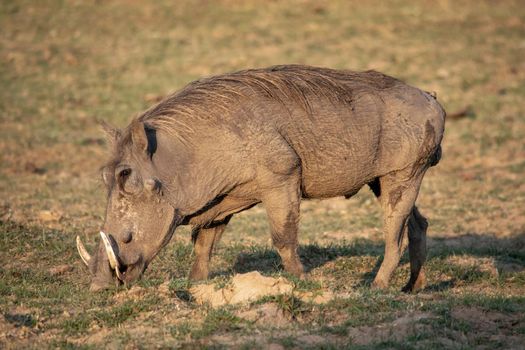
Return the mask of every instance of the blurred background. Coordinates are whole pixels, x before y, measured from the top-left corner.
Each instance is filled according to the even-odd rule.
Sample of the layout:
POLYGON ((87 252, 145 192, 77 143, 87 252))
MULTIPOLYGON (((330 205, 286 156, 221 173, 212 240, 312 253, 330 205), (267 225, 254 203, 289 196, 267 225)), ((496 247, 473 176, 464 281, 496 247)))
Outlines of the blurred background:
MULTIPOLYGON (((429 244, 435 251, 430 276, 437 283, 455 280, 469 281, 457 291, 482 290, 488 295, 523 293, 525 258, 525 4, 522 0, 480 1, 454 0, 417 1, 405 0, 379 1, 203 1, 126 1, 25 0, 0 2, 0 276, 0 294, 5 298, 0 309, 33 317, 21 325, 53 330, 62 340, 97 323, 118 327, 119 323, 104 323, 96 313, 68 324, 56 323, 64 311, 71 314, 105 301, 86 295, 87 276, 74 248, 74 236, 80 234, 92 250, 103 219, 106 198, 98 170, 107 157, 105 138, 97 124, 98 118, 123 128, 134 117, 166 95, 201 77, 250 68, 293 63, 354 70, 377 70, 434 93, 451 116, 447 120, 441 163, 427 172, 417 204, 430 221, 429 244), (505 278, 475 272, 455 269, 449 256, 467 251, 467 266, 488 266, 489 271, 508 271, 505 278), (59 311, 50 311, 58 301, 69 300, 59 311), (34 306, 28 310, 11 309, 23 303, 34 306), (478 277, 470 281, 468 271, 478 277)), ((382 253, 381 211, 369 190, 363 190, 350 200, 307 201, 302 205, 301 242, 321 246, 366 240, 363 252, 350 266, 361 266, 338 280, 368 280, 375 261, 382 253)), ((230 269, 242 248, 234 244, 268 247, 269 234, 263 208, 257 207, 234 218, 226 231, 215 269, 230 269)), ((157 285, 167 279, 185 277, 191 253, 188 229, 180 229, 173 244, 148 270, 148 279, 157 285)), ((363 284, 348 282, 334 287, 350 291, 363 284)), ((273 257, 260 263, 278 264, 273 257)), ((506 296, 500 304, 513 305, 506 296)), ((253 269, 261 267, 255 260, 253 269)))

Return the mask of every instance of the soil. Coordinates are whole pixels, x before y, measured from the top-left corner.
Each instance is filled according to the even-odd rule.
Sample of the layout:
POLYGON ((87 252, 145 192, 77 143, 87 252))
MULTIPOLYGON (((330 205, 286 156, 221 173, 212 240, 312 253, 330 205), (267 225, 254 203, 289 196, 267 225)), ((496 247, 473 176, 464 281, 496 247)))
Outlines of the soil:
POLYGON ((292 284, 282 277, 276 278, 262 276, 257 270, 249 273, 234 275, 230 283, 226 287, 218 288, 212 284, 201 284, 191 288, 190 292, 197 303, 202 304, 209 303, 212 307, 217 307, 230 304, 230 305, 254 301, 262 297, 291 293, 293 288, 292 284))

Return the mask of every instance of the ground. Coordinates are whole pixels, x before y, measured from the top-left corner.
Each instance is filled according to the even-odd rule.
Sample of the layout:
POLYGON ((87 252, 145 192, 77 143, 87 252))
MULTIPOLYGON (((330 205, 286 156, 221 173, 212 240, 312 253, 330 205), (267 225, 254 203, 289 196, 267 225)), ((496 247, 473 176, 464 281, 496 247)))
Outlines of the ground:
POLYGON ((348 348, 352 349, 525 348, 525 60, 525 8, 521 1, 407 1, 372 2, 354 1, 58 1, 7 1, 0 3, 0 226, 0 347, 11 348, 167 348, 348 348), (263 297, 248 303, 214 307, 192 300, 186 278, 192 258, 189 230, 182 227, 136 286, 93 294, 88 291, 88 275, 75 249, 75 235, 80 235, 92 252, 104 217, 105 197, 98 170, 106 156, 105 140, 95 120, 102 119, 122 127, 135 115, 162 97, 201 76, 287 62, 357 70, 376 69, 436 94, 451 116, 447 121, 442 161, 426 175, 417 204, 429 220, 428 288, 414 295, 399 292, 409 275, 406 256, 387 291, 376 292, 369 287, 382 256, 381 212, 369 190, 364 189, 353 198, 303 202, 299 251, 309 273, 304 282, 285 275, 271 246, 263 207, 256 207, 233 218, 213 260, 211 285, 218 290, 231 285, 235 275, 255 271, 272 278, 283 277, 293 287, 285 294, 263 297))

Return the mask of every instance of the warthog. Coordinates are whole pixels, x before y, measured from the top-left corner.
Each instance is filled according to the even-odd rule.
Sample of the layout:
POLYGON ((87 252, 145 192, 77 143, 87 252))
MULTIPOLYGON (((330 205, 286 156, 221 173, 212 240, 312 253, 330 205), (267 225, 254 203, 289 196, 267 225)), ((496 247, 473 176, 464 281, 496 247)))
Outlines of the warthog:
POLYGON ((295 65, 285 65, 261 69, 248 70, 197 80, 136 117, 124 131, 105 126, 112 149, 112 158, 101 172, 108 194, 105 220, 98 250, 91 257, 77 237, 77 247, 92 276, 91 289, 96 290, 118 283, 129 283, 140 277, 154 257, 169 241, 178 225, 191 224, 196 258, 189 277, 194 280, 208 278, 210 254, 233 215, 261 203, 265 207, 271 227, 271 236, 286 271, 297 276, 303 276, 303 267, 297 252, 300 198, 351 197, 365 185, 369 185, 384 210, 385 257, 373 283, 373 287, 386 288, 408 240, 411 272, 405 291, 421 288, 425 282, 423 267, 426 256, 426 220, 414 206, 425 171, 440 160, 445 112, 432 95, 386 75, 373 71, 355 72, 295 65))

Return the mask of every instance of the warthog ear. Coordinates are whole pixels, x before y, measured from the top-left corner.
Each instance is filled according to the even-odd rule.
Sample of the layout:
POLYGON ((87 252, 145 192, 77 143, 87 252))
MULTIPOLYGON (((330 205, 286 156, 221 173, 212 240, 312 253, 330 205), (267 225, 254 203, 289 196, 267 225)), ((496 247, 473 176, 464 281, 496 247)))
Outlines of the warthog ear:
POLYGON ((114 147, 116 144, 121 135, 121 131, 106 122, 102 120, 99 120, 98 123, 101 127, 105 133, 107 141, 110 146, 110 147, 114 147))
POLYGON ((133 123, 131 130, 132 143, 139 151, 143 152, 147 152, 148 148, 148 139, 146 133, 145 126, 142 122, 138 122, 138 121, 133 123))
POLYGON ((156 152, 157 146, 156 130, 141 122, 137 122, 139 121, 133 123, 131 130, 132 144, 141 152, 145 152, 151 156, 156 152))

